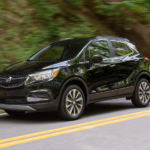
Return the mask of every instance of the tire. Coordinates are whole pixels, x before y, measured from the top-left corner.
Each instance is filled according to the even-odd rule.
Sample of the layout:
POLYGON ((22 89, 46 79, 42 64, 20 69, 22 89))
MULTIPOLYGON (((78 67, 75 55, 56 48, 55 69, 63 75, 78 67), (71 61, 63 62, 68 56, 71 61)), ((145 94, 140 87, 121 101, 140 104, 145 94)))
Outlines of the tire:
POLYGON ((24 115, 25 113, 25 111, 17 111, 5 110, 5 112, 11 116, 15 116, 15 117, 24 115))
POLYGON ((64 92, 62 96, 62 98, 60 102, 58 113, 61 118, 67 120, 75 120, 79 118, 80 118, 84 111, 85 105, 85 96, 82 90, 79 86, 75 85, 71 85, 67 87, 64 92))
POLYGON ((145 107, 149 105, 150 99, 150 85, 149 81, 143 78, 139 80, 135 88, 135 89, 132 99, 131 99, 134 106, 139 107, 145 107))

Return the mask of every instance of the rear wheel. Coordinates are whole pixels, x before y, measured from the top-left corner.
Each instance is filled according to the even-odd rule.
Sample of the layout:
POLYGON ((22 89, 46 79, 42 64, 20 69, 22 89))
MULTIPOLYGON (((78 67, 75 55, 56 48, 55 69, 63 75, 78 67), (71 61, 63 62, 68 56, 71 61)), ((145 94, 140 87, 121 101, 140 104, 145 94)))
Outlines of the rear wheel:
POLYGON ((24 115, 25 111, 17 111, 5 110, 6 113, 12 116, 20 116, 24 115))
POLYGON ((135 89, 134 95, 133 95, 132 99, 132 103, 137 107, 144 107, 148 106, 148 105, 150 101, 150 83, 145 79, 143 78, 139 80, 135 89))
POLYGON ((58 112, 61 117, 61 118, 69 120, 75 120, 79 118, 83 113, 85 106, 85 98, 84 94, 82 90, 79 86, 75 85, 70 85, 70 86, 66 88, 63 94, 60 104, 59 110, 58 112))

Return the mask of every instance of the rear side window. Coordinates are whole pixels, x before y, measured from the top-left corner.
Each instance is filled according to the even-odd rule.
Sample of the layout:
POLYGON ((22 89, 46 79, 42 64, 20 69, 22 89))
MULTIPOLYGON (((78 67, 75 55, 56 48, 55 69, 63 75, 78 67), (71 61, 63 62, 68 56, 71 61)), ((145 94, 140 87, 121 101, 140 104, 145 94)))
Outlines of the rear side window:
POLYGON ((134 52, 134 53, 139 54, 140 53, 141 54, 137 49, 135 45, 131 43, 128 43, 129 48, 135 51, 134 52))
POLYGON ((128 54, 128 51, 126 45, 123 43, 113 41, 111 42, 116 56, 123 56, 128 54))
POLYGON ((132 51, 127 45, 128 54, 131 54, 132 52, 132 51))

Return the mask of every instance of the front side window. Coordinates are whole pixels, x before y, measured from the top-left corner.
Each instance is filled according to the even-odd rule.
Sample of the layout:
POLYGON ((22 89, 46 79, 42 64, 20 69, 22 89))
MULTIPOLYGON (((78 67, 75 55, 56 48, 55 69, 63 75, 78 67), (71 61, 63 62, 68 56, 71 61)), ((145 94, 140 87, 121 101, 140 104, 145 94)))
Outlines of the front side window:
POLYGON ((113 41, 111 42, 116 56, 123 56, 128 54, 128 51, 126 45, 123 43, 113 41))
POLYGON ((103 59, 110 58, 110 52, 109 47, 107 41, 97 41, 95 42, 94 42, 90 45, 89 46, 86 52, 85 53, 85 59, 88 60, 88 55, 90 55, 90 56, 89 60, 93 55, 100 55, 103 59))
POLYGON ((69 41, 63 41, 61 42, 56 42, 49 45, 44 48, 32 56, 30 58, 31 61, 39 61, 56 60, 67 60, 72 59, 78 55, 78 54, 87 43, 87 41, 76 42, 72 41, 68 42, 69 41))

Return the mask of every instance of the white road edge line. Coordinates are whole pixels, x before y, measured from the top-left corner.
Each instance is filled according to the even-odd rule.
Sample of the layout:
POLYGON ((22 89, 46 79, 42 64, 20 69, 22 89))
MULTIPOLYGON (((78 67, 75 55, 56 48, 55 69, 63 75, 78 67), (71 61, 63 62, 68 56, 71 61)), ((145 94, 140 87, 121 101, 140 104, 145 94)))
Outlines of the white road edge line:
POLYGON ((8 113, 3 113, 1 114, 0 115, 0 116, 5 115, 8 113))

